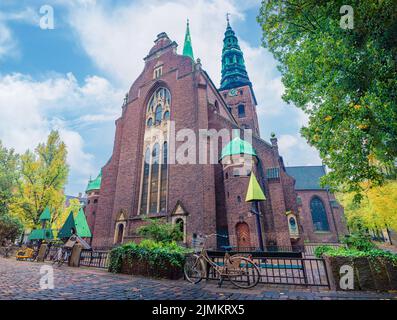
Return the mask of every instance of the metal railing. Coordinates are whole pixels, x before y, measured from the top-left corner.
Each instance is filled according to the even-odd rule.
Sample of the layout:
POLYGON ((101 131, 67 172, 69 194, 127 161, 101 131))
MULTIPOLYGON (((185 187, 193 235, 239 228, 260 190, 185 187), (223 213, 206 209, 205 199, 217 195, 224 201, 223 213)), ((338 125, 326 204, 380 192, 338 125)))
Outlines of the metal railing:
POLYGON ((99 268, 108 268, 109 264, 109 257, 110 251, 98 251, 86 250, 82 250, 80 256, 80 266, 94 267, 99 268))
POLYGON ((305 257, 315 257, 315 249, 320 246, 328 246, 336 248, 339 247, 343 247, 344 245, 340 243, 314 243, 312 244, 305 244, 304 246, 304 250, 303 252, 305 257))
MULTIPOLYGON (((317 286, 320 287, 330 287, 327 270, 323 259, 307 258, 278 258, 260 257, 257 255, 252 257, 252 259, 259 268, 261 277, 259 282, 263 284, 288 285, 317 286)), ((208 254, 214 262, 219 265, 224 265, 224 256, 214 255, 214 251, 208 254)), ((208 265, 207 276, 208 279, 218 280, 219 278, 215 270, 208 265)))

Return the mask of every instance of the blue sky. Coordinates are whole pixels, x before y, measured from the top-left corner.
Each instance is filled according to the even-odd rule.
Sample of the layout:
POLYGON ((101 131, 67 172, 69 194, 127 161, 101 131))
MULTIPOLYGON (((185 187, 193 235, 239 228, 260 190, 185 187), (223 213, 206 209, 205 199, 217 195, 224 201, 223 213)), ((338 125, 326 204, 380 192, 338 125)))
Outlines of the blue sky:
POLYGON ((143 58, 150 49, 157 34, 164 31, 179 44, 179 51, 182 51, 186 19, 190 18, 194 55, 201 58, 203 66, 217 85, 220 80, 220 60, 226 13, 231 12, 231 23, 239 39, 258 101, 258 111, 262 137, 268 141, 271 132, 277 133, 281 152, 287 165, 321 164, 317 152, 308 146, 299 134, 299 128, 307 122, 306 116, 295 107, 286 105, 281 99, 283 88, 276 62, 268 51, 260 46, 261 30, 256 21, 260 1, 220 0, 200 0, 193 3, 189 0, 162 1, 156 0, 117 1, 105 0, 48 0, 44 2, 36 0, 1 0, 0 5, 0 138, 7 147, 13 147, 20 153, 44 140, 50 129, 58 129, 67 145, 69 153, 68 160, 71 170, 66 191, 70 195, 84 191, 88 178, 96 175, 111 155, 114 136, 114 121, 120 116, 121 106, 124 95, 143 68, 143 58), (55 30, 43 30, 39 27, 40 7, 45 4, 51 5, 54 10, 55 30))

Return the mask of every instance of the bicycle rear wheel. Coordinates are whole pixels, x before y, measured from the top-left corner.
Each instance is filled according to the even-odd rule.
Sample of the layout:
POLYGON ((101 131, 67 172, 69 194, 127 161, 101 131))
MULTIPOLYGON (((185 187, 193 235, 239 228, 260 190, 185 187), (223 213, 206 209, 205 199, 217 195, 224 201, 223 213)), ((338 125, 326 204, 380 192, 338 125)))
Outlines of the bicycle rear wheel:
POLYGON ((198 255, 194 254, 195 255, 189 255, 186 259, 186 261, 184 267, 184 273, 186 280, 194 284, 196 284, 200 282, 205 276, 205 265, 203 260, 198 255))
POLYGON ((247 258, 243 257, 231 257, 230 260, 231 263, 239 261, 239 267, 238 269, 227 271, 229 272, 228 277, 233 284, 237 287, 245 289, 251 288, 255 286, 259 283, 260 277, 260 271, 257 265, 251 260, 247 258))

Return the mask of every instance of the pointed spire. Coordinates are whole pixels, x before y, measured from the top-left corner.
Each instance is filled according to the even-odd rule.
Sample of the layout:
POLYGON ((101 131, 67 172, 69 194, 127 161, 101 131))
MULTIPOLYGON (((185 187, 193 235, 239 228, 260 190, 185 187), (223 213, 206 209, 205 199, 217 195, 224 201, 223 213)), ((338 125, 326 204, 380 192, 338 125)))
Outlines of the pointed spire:
POLYGON ((267 200, 255 176, 253 172, 251 172, 249 184, 246 196, 246 202, 259 201, 267 200))
POLYGON ((190 57, 194 62, 194 57, 192 45, 190 33, 189 23, 189 19, 187 19, 187 24, 185 38, 184 46, 183 51, 183 55, 190 57))
POLYGON ((246 69, 243 54, 240 47, 238 43, 238 39, 235 34, 230 24, 229 14, 226 15, 227 21, 227 27, 225 32, 224 43, 222 54, 222 75, 221 86, 220 90, 226 90, 239 87, 246 85, 251 85, 246 69))

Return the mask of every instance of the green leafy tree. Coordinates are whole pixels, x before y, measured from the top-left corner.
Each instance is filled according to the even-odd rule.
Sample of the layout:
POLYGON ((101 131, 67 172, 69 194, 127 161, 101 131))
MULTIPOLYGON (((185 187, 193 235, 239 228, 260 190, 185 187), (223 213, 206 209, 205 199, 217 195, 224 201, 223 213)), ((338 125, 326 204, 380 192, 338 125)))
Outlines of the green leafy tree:
POLYGON ((396 0, 372 1, 353 0, 348 3, 353 9, 354 29, 345 29, 340 26, 341 19, 345 13, 339 13, 344 1, 295 0, 268 0, 262 2, 258 21, 263 29, 263 45, 270 50, 278 61, 285 89, 284 100, 302 109, 309 117, 308 125, 302 128, 301 132, 311 145, 319 150, 321 158, 332 171, 321 181, 334 189, 356 192, 356 201, 361 198, 362 182, 371 182, 371 186, 382 184, 389 175, 394 173, 395 161, 397 154, 397 69, 396 61, 397 51, 397 4, 396 0))
POLYGON ((0 216, 4 215, 9 213, 9 206, 12 201, 14 192, 17 187, 18 180, 19 176, 19 156, 15 153, 13 149, 8 150, 3 146, 0 140, 0 216))
POLYGON ((49 136, 46 143, 40 143, 37 147, 34 152, 28 151, 21 157, 21 182, 17 199, 13 204, 13 210, 19 214, 27 226, 32 227, 38 226, 40 215, 46 207, 50 208, 52 215, 52 223, 62 214, 65 198, 63 190, 67 180, 68 172, 68 166, 66 162, 67 153, 66 146, 61 140, 57 131, 52 131, 49 136))
POLYGON ((21 222, 18 218, 10 216, 9 214, 2 214, 4 215, 0 215, 0 247, 1 245, 5 239, 13 241, 19 237, 22 234, 23 230, 23 226, 21 222))
POLYGON ((183 241, 183 234, 180 230, 180 226, 169 223, 167 223, 160 219, 148 219, 146 225, 142 226, 138 229, 138 234, 144 238, 151 239, 157 242, 169 243, 175 241, 183 241))

